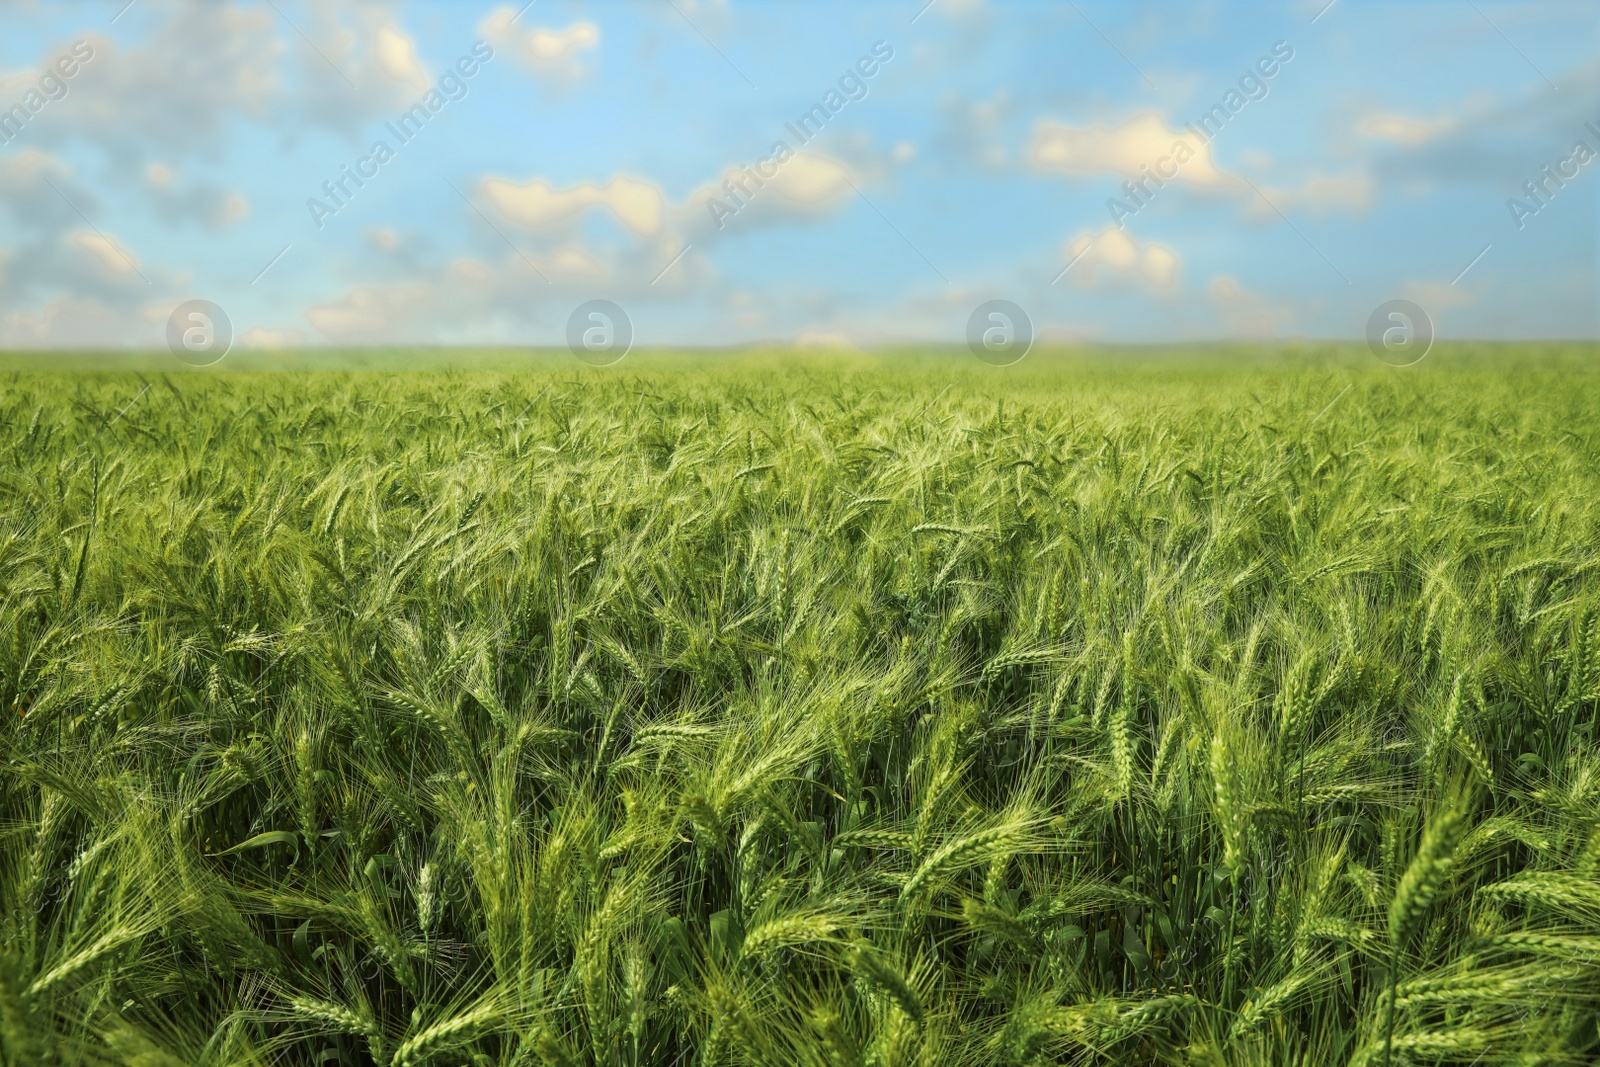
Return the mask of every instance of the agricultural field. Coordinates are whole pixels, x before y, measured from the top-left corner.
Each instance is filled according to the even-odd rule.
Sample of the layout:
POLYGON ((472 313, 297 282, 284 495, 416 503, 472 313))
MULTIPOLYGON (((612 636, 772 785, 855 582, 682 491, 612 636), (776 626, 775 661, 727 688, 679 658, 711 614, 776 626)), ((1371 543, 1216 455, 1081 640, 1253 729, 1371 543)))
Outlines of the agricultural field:
POLYGON ((566 362, 445 372, 3 373, 0 425, 0 1045, 6 1065, 782 1065, 1193 1064, 1588 1064, 1600 1057, 1600 378, 1586 349, 1507 354, 1445 350, 1404 372, 1358 356, 1037 359, 1004 371, 944 356, 869 358, 650 357, 602 371, 566 362))

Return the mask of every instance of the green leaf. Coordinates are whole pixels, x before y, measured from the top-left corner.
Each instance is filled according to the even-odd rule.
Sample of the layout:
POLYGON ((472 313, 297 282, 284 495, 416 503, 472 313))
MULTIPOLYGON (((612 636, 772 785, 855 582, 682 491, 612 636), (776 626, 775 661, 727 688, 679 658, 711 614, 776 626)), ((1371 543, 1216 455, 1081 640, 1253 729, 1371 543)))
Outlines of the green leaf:
POLYGON ((296 833, 289 831, 269 831, 257 835, 226 850, 218 855, 227 855, 247 849, 262 847, 275 844, 288 844, 294 846, 298 854, 299 839, 296 833))

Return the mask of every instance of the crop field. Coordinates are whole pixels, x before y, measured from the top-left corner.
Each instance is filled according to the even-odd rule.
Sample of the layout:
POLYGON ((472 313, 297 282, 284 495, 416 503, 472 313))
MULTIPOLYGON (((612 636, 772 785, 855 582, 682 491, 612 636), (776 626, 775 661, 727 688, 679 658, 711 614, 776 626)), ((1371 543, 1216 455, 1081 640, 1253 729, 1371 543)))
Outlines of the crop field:
POLYGON ((1600 1054, 1600 381, 1588 350, 1503 362, 1444 352, 1407 371, 1338 358, 1207 364, 1040 359, 1005 371, 952 360, 792 358, 781 375, 753 358, 423 373, 4 373, 0 400, 0 1045, 6 1065, 969 1065, 1592 1064, 1600 1054))

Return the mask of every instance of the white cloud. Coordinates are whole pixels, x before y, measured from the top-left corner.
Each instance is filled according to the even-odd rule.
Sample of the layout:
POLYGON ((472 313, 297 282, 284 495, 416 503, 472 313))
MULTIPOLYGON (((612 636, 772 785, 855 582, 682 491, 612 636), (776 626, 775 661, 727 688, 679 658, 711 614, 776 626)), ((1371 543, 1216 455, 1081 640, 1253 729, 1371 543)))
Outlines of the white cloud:
POLYGON ((419 91, 424 91, 430 87, 430 78, 416 58, 414 41, 392 25, 386 25, 378 28, 373 46, 373 54, 379 68, 392 79, 406 84, 419 91))
POLYGON ((151 31, 131 42, 117 41, 93 31, 80 34, 92 54, 70 81, 67 101, 27 134, 49 144, 77 134, 138 159, 155 150, 170 157, 208 152, 233 117, 242 114, 263 118, 284 88, 277 65, 283 51, 274 14, 267 8, 241 7, 202 0, 173 0, 146 13, 146 19, 156 15, 151 31))
POLYGON ((538 179, 520 184, 503 178, 485 178, 481 185, 484 195, 504 217, 532 229, 544 229, 574 219, 590 208, 601 207, 607 210, 623 225, 640 237, 653 238, 662 231, 665 201, 659 187, 650 182, 618 175, 604 185, 582 184, 561 191, 538 179))
POLYGON ((826 212, 854 193, 849 170, 842 163, 820 154, 801 152, 781 167, 777 175, 768 183, 771 189, 800 212, 808 214, 826 212))
POLYGON ((546 261, 544 269, 553 277, 561 276, 600 279, 606 278, 610 273, 609 269, 587 250, 577 246, 565 246, 554 251, 546 261))
POLYGON ((72 245, 86 253, 107 273, 120 278, 138 275, 137 261, 123 246, 113 239, 100 233, 88 230, 75 230, 66 235, 72 245))
POLYGON ((1081 179, 1107 173, 1134 180, 1152 172, 1163 181, 1180 180, 1202 187, 1234 187, 1237 181, 1215 167, 1209 144, 1191 131, 1172 130, 1165 119, 1155 112, 1144 112, 1116 126, 1093 125, 1078 128, 1046 118, 1037 122, 1029 152, 1032 165, 1042 171, 1081 179))
POLYGON ((595 47, 599 40, 599 30, 591 23, 578 23, 564 31, 534 30, 527 37, 527 55, 534 64, 540 66, 561 64, 575 53, 595 47))
POLYGON ((766 177, 761 174, 763 164, 770 172, 776 160, 772 157, 745 170, 728 168, 718 183, 709 183, 691 192, 681 210, 682 221, 691 233, 701 233, 697 240, 709 240, 716 232, 733 233, 785 222, 810 222, 833 216, 850 202, 863 178, 840 160, 813 152, 797 152, 766 177))
POLYGON ((514 25, 518 10, 505 4, 492 12, 480 26, 480 31, 498 46, 506 50, 519 63, 540 78, 563 84, 575 82, 587 73, 585 59, 600 43, 600 29, 592 22, 578 22, 564 29, 522 28, 514 25))
MULTIPOLYGON (((283 37, 297 65, 280 105, 300 121, 355 136, 373 118, 386 117, 416 102, 430 84, 430 74, 417 57, 415 37, 395 22, 395 5, 373 3, 368 0, 318 0, 304 9, 307 16, 292 29, 279 20, 273 29, 283 37)), ((459 55, 466 41, 453 46, 447 56, 459 55)))
POLYGON ((53 322, 39 310, 42 301, 62 299, 64 295, 121 313, 149 295, 146 279, 160 287, 169 281, 159 269, 146 265, 142 255, 135 255, 109 228, 99 198, 77 180, 74 171, 49 154, 30 149, 9 157, 0 157, 0 231, 6 235, 6 250, 12 260, 5 286, 0 289, 0 314, 19 312, 42 322, 53 322), (87 224, 79 209, 96 221, 87 224))
POLYGON ((1600 62, 1588 57, 1564 70, 1552 71, 1557 86, 1531 83, 1527 92, 1509 94, 1475 88, 1429 115, 1370 105, 1356 111, 1348 120, 1349 149, 1374 149, 1372 166, 1383 189, 1419 193, 1444 186, 1475 185, 1487 192, 1491 201, 1522 185, 1542 163, 1554 162, 1560 147, 1583 135, 1585 123, 1596 121, 1595 101, 1600 98, 1600 62))
POLYGON ((1119 227, 1110 226, 1098 232, 1085 231, 1068 241, 1063 250, 1063 265, 1072 264, 1066 279, 1083 288, 1093 287, 1097 282, 1100 267, 1113 277, 1139 278, 1157 291, 1173 290, 1178 284, 1181 261, 1177 254, 1167 247, 1154 243, 1141 243, 1119 227))

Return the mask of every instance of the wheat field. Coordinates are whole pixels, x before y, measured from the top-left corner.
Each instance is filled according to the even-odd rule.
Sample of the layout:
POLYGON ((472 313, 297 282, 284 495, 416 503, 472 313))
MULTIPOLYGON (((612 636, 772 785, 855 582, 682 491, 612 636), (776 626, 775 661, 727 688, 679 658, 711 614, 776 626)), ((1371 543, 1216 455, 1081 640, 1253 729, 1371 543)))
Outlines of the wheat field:
POLYGON ((1036 362, 1004 373, 940 361, 792 362, 782 374, 747 360, 576 373, 570 364, 516 372, 129 375, 7 372, 0 396, 0 744, 0 1045, 7 1065, 437 1065, 1584 1064, 1600 1056, 1600 440, 1600 379, 1585 367, 1455 365, 1443 357, 1419 369, 1036 362))

